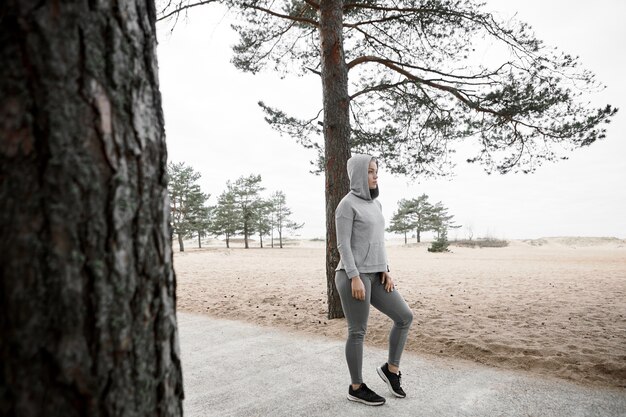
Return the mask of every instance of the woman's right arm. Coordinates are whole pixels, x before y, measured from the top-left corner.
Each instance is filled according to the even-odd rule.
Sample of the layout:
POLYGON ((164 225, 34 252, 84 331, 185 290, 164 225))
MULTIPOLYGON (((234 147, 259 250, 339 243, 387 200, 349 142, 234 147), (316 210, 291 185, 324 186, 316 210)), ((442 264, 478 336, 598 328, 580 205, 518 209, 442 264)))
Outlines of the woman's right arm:
POLYGON ((341 204, 337 207, 335 214, 335 219, 337 239, 337 248, 339 252, 343 266, 347 275, 350 279, 356 276, 359 276, 359 272, 356 267, 354 258, 351 247, 351 240, 354 217, 352 210, 341 204))
POLYGON ((346 213, 341 204, 337 209, 335 216, 337 239, 337 247, 344 267, 347 275, 351 280, 351 292, 353 297, 359 300, 365 300, 365 288, 355 264, 354 258, 351 247, 351 241, 353 221, 353 217, 352 213, 346 213))

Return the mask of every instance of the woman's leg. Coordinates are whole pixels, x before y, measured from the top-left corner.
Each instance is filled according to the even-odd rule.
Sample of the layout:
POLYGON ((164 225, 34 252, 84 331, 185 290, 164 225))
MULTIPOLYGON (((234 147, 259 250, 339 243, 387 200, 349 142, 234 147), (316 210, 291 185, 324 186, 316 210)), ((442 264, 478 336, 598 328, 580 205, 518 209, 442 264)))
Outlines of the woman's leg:
POLYGON ((394 322, 389 338, 389 351, 388 364, 399 367, 400 360, 407 338, 409 329, 413 319, 413 313, 403 298, 397 290, 387 292, 380 280, 379 274, 376 279, 372 281, 371 288, 371 305, 392 319, 394 322))
POLYGON ((362 276, 362 280, 365 286, 365 300, 358 300, 352 297, 351 282, 344 270, 338 270, 335 276, 335 283, 339 293, 343 310, 347 320, 348 326, 348 337, 345 348, 345 353, 348 366, 351 377, 352 384, 359 384, 363 383, 362 376, 363 342, 367 328, 367 324, 369 312, 371 289, 371 280, 362 276))

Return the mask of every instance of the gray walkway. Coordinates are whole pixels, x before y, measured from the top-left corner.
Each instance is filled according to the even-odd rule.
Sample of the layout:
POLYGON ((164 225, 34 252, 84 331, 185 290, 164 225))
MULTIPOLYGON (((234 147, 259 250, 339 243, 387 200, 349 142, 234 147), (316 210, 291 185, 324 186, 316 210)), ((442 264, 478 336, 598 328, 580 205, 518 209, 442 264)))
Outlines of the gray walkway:
POLYGON ((374 369, 386 360, 386 350, 365 346, 363 375, 367 385, 388 399, 382 407, 371 407, 350 402, 346 399, 349 377, 345 363, 342 342, 305 336, 234 321, 221 320, 187 313, 178 313, 185 394, 184 409, 186 417, 225 416, 391 416, 395 417, 414 416, 626 416, 626 390, 585 387, 554 378, 544 378, 525 373, 488 368, 470 362, 428 357, 405 353, 402 360, 403 384, 409 396, 404 399, 392 398, 374 369))

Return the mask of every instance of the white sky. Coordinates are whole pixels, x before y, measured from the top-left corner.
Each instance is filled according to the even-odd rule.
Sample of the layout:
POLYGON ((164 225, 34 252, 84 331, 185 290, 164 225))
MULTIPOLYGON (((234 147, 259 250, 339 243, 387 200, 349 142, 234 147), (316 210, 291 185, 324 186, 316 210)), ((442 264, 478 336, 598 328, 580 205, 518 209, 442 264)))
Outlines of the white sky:
MULTIPOLYGON (((532 25, 539 39, 568 53, 579 56, 584 67, 591 70, 608 88, 588 98, 597 106, 608 104, 619 107, 620 111, 608 127, 606 139, 569 154, 570 160, 544 164, 533 174, 487 175, 479 165, 458 164, 451 179, 427 180, 410 183, 407 178, 392 176, 381 167, 379 174, 380 197, 385 217, 389 221, 400 198, 412 198, 426 192, 432 202, 442 201, 463 227, 449 233, 450 238, 467 236, 466 226, 472 226, 474 237, 488 236, 510 239, 556 236, 611 236, 626 238, 626 84, 626 55, 623 50, 626 40, 626 2, 619 0, 600 0, 592 3, 580 0, 528 0, 524 2, 489 0, 487 9, 506 17, 518 13, 517 18, 532 25)), ((297 144, 294 139, 281 136, 269 127, 257 102, 261 100, 294 116, 304 118, 313 117, 321 107, 321 83, 316 75, 282 79, 270 71, 255 75, 241 73, 230 62, 233 53, 230 48, 238 39, 230 27, 230 16, 218 6, 204 6, 191 11, 187 20, 179 22, 171 36, 167 24, 160 24, 158 54, 169 160, 186 163, 202 174, 201 183, 204 192, 212 194, 208 204, 214 204, 228 181, 243 175, 260 174, 268 196, 273 190, 283 190, 294 213, 293 220, 306 223, 299 233, 303 237, 325 237, 324 179, 309 173, 315 154, 297 144)))

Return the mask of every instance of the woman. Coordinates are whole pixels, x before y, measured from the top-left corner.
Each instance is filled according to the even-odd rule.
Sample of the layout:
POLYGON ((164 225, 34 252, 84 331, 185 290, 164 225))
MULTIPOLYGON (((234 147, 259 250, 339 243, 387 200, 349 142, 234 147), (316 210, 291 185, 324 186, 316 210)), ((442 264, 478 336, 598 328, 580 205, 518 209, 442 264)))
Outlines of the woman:
POLYGON ((380 203, 376 198, 380 192, 377 183, 378 163, 372 156, 356 154, 347 161, 347 168, 350 181, 350 191, 339 204, 335 213, 337 244, 341 259, 336 269, 335 281, 348 324, 348 336, 345 352, 352 383, 349 388, 348 399, 369 405, 383 405, 386 399, 378 395, 363 383, 362 374, 363 343, 366 331, 370 304, 395 321, 389 337, 389 354, 387 363, 378 368, 377 372, 394 396, 404 399, 406 395, 401 387, 399 363, 413 317, 411 310, 398 292, 394 290, 394 282, 389 272, 384 242, 384 220, 380 203))

